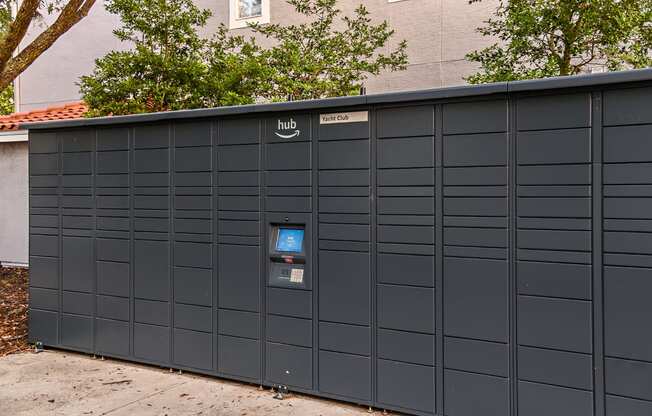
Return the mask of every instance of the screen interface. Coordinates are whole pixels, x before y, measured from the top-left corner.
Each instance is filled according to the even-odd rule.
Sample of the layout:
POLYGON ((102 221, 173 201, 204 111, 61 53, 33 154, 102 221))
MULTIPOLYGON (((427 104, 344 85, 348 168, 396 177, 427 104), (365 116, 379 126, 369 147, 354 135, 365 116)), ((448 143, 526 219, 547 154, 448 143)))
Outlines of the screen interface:
POLYGON ((298 229, 280 228, 278 234, 276 245, 276 251, 281 252, 291 252, 298 253, 302 252, 302 244, 304 236, 304 230, 298 229))

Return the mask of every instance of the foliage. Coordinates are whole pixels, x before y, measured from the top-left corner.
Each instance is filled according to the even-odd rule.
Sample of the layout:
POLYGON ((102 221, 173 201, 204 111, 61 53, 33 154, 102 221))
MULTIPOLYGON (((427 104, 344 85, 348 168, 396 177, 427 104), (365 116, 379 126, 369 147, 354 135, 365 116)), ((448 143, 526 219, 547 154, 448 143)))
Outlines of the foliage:
POLYGON ((48 49, 64 34, 85 17, 97 0, 22 0, 14 16, 12 16, 13 0, 0 0, 0 63, 0 90, 4 90, 42 54, 48 49), (36 21, 43 30, 29 42, 21 47, 28 30, 36 21), (53 15, 52 24, 46 24, 42 18, 46 14, 53 15))
POLYGON ((113 51, 96 61, 96 66, 92 74, 81 78, 80 87, 84 100, 90 108, 88 116, 129 114, 247 103, 253 101, 256 85, 249 80, 256 77, 260 69, 256 55, 259 49, 254 42, 243 38, 228 36, 224 27, 220 27, 212 40, 200 38, 197 29, 206 25, 210 11, 200 9, 190 0, 112 0, 106 5, 107 11, 120 15, 123 25, 113 32, 119 40, 133 43, 133 49, 125 51, 113 51))
POLYGON ((387 54, 376 52, 385 46, 394 33, 386 22, 373 25, 366 9, 360 6, 353 17, 341 17, 341 12, 335 7, 337 0, 287 0, 309 23, 298 25, 251 25, 252 33, 273 39, 274 45, 267 49, 261 48, 254 39, 233 35, 221 24, 210 40, 198 36, 198 30, 206 25, 210 12, 197 8, 191 0, 109 0, 106 9, 122 18, 122 26, 114 32, 119 40, 133 44, 133 49, 126 51, 114 51, 97 60, 93 73, 81 78, 80 87, 84 99, 90 108, 87 116, 112 115, 243 104, 264 101, 317 98, 357 94, 363 81, 370 75, 375 75, 384 70, 403 70, 407 64, 406 45, 403 41, 387 54), (341 24, 344 30, 335 30, 335 24, 341 24))
MULTIPOLYGON (((14 112, 14 91, 13 84, 10 84, 9 86, 0 92, 0 115, 7 115, 14 112)), ((12 19, 11 1, 7 0, 0 0, 0 39, 6 35, 8 29, 12 19)))
POLYGON ((13 85, 10 85, 1 92, 0 93, 0 115, 9 115, 15 111, 14 104, 14 90, 13 85))
MULTIPOLYGON (((466 58, 480 64, 480 71, 467 79, 470 83, 493 82, 579 74, 592 65, 604 65, 611 70, 652 66, 652 0, 501 0, 495 16, 486 21, 484 26, 478 29, 482 35, 497 38, 498 42, 484 49, 472 52, 466 58)), ((469 0, 474 3, 482 0, 469 0)))
POLYGON ((275 101, 289 99, 310 99, 359 94, 361 85, 369 75, 377 75, 384 70, 396 71, 405 69, 407 64, 406 42, 402 41, 388 53, 377 53, 385 46, 394 34, 387 21, 374 25, 366 8, 361 5, 355 10, 353 17, 341 16, 341 10, 337 9, 337 0, 287 0, 308 23, 284 26, 279 24, 262 25, 258 24, 250 25, 254 31, 272 39, 275 45, 268 50, 266 57, 269 66, 272 70, 271 89, 261 91, 265 99, 275 101), (336 26, 343 27, 337 31, 336 26))

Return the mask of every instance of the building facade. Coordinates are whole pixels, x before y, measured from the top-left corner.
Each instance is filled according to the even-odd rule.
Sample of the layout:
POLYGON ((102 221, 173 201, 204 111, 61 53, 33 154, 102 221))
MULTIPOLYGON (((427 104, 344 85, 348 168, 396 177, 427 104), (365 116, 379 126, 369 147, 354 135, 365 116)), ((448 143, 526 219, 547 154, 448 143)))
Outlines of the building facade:
MULTIPOLYGON (((492 41, 483 37, 474 30, 491 16, 499 0, 484 0, 480 3, 468 4, 468 0, 340 0, 338 7, 346 14, 351 14, 359 4, 364 4, 375 21, 387 20, 396 33, 393 39, 393 45, 404 39, 408 41, 408 53, 409 65, 406 71, 382 74, 367 81, 366 85, 368 93, 421 89, 463 84, 465 76, 472 74, 476 66, 463 58, 468 52, 485 46, 492 41)), ((119 25, 119 18, 105 11, 99 0, 88 17, 75 26, 37 60, 17 81, 17 111, 27 111, 79 100, 78 78, 92 71, 95 59, 113 50, 129 47, 113 37, 112 30, 119 25)), ((300 18, 285 0, 196 0, 197 6, 212 10, 213 16, 205 29, 207 37, 222 22, 236 33, 243 34, 248 33, 247 22, 253 22, 290 24, 299 22, 300 18)), ((26 39, 25 44, 41 31, 42 27, 36 25, 26 39)))
POLYGON ((26 265, 28 261, 28 154, 27 131, 19 132, 0 132, 0 189, 3 195, 0 199, 0 265, 26 265))
POLYGON ((44 110, 18 113, 0 117, 0 192, 2 196, 0 200, 0 265, 11 266, 28 266, 28 241, 29 219, 28 190, 29 176, 28 138, 27 131, 19 128, 21 123, 72 119, 82 117, 86 110, 86 106, 80 103, 71 103, 66 105, 50 107, 44 110))

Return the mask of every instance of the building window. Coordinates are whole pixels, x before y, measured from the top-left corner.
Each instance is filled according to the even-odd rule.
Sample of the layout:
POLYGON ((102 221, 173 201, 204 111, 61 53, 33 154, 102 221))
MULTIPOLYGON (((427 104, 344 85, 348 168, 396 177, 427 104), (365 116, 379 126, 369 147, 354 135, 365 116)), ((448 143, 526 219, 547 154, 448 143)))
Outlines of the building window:
POLYGON ((262 0, 238 0, 238 19, 246 19, 250 18, 259 17, 262 15, 262 0))
POLYGON ((270 10, 269 1, 271 0, 230 0, 230 28, 233 29, 247 27, 248 22, 269 23, 269 8, 270 10))

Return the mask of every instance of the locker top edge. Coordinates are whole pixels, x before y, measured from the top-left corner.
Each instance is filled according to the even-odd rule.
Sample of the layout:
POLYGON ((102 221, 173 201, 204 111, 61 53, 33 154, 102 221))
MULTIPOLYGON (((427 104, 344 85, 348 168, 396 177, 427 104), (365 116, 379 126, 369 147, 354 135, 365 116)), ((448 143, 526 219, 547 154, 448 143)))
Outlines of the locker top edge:
POLYGON ((646 81, 652 81, 652 68, 645 69, 531 80, 474 85, 468 85, 411 91, 376 94, 363 96, 352 96, 313 100, 234 106, 204 109, 184 110, 143 114, 45 122, 21 123, 19 129, 35 130, 138 123, 144 123, 168 120, 186 119, 293 111, 326 109, 345 107, 353 107, 374 104, 383 104, 469 97, 478 97, 502 93, 535 91, 596 86, 646 81))

